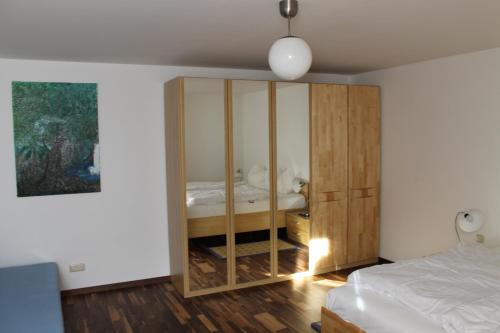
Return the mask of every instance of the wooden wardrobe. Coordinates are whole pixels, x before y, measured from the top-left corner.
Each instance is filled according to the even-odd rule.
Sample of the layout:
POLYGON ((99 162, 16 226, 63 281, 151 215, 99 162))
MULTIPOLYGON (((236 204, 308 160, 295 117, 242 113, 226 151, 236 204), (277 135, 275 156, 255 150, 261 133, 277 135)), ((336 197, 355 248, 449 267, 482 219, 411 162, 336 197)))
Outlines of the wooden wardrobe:
POLYGON ((373 263, 378 260, 379 246, 379 194, 380 154, 380 94, 379 87, 371 86, 353 86, 330 84, 310 84, 311 122, 311 195, 310 208, 312 220, 311 227, 311 240, 319 243, 316 247, 310 246, 310 269, 316 273, 325 272, 352 266, 373 263))
POLYGON ((165 129, 170 267, 173 284, 186 297, 195 296, 292 279, 297 275, 321 273, 378 261, 379 237, 380 93, 378 87, 349 85, 193 78, 180 77, 165 83, 165 129), (258 152, 266 158, 269 200, 265 210, 257 212, 240 211, 235 201, 237 184, 241 183, 241 174, 249 174, 249 167, 240 167, 236 158, 243 153, 237 145, 249 131, 255 134, 256 147, 252 147, 253 153, 258 152), (217 179, 207 178, 209 185, 225 194, 225 205, 218 217, 188 216, 186 194, 200 184, 192 180, 199 180, 191 168, 196 150, 201 154, 211 150, 211 157, 197 162, 209 170, 211 159, 220 161, 217 179), (290 153, 290 148, 283 148, 283 142, 291 139, 293 148, 305 152, 307 174, 299 192, 304 195, 310 216, 301 215, 305 210, 283 205, 279 184, 285 164, 281 157, 290 153), (244 244, 269 244, 270 248, 253 261, 237 254, 244 244), (205 126, 213 126, 213 136, 203 142, 194 150, 188 131, 205 132, 205 126), (194 108, 199 112, 212 112, 199 123, 189 126, 188 122, 197 120, 202 113, 188 113, 194 108), (307 263, 294 271, 285 268, 290 256, 290 261, 307 263), (219 259, 206 262, 203 254, 205 250, 219 259), (302 111, 292 119, 284 120, 287 114, 302 111), (290 250, 282 249, 283 242, 297 247, 290 250), (203 94, 203 98, 193 102, 195 93, 203 94), (247 129, 242 131, 242 120, 247 129), (249 103, 254 104, 253 108, 246 107, 249 103), (307 143, 298 138, 306 137, 307 143), (213 111, 204 111, 210 106, 213 111), (260 267, 249 267, 255 263, 260 267), (243 98, 237 94, 246 93, 243 98))

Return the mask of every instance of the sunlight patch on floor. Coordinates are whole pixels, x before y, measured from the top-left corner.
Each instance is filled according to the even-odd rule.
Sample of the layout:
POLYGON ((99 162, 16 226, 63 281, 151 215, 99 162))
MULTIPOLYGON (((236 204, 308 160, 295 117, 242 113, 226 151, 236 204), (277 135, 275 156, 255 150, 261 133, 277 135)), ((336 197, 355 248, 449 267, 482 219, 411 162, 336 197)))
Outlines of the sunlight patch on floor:
POLYGON ((344 286, 346 282, 344 281, 333 280, 325 279, 321 279, 323 280, 314 281, 313 284, 323 286, 334 288, 344 286))

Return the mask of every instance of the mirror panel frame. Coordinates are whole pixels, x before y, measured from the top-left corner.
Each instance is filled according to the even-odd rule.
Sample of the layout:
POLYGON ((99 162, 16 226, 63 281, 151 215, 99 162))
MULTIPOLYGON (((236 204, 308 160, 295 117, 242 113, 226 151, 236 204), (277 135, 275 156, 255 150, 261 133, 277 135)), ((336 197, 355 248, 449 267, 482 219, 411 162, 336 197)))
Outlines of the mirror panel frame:
MULTIPOLYGON (((187 171, 186 167, 187 163, 186 156, 186 111, 185 107, 186 101, 186 80, 220 80, 223 85, 223 96, 221 97, 223 101, 224 125, 224 132, 225 182, 226 208, 225 217, 226 233, 225 233, 228 258, 231 258, 232 249, 230 239, 231 231, 230 226, 231 226, 229 213, 232 200, 232 189, 227 177, 230 173, 230 167, 228 157, 231 152, 228 139, 228 80, 223 79, 188 77, 184 77, 180 79, 181 81, 181 96, 180 119, 181 155, 181 161, 182 193, 181 194, 185 201, 187 191, 186 187, 187 181, 187 171)), ((183 204, 184 234, 186 239, 184 241, 184 250, 186 254, 184 260, 185 269, 184 280, 184 288, 186 297, 203 295, 226 290, 232 289, 232 277, 231 260, 226 259, 226 278, 225 283, 218 286, 196 289, 192 289, 190 281, 190 269, 189 238, 188 221, 187 206, 183 204)))

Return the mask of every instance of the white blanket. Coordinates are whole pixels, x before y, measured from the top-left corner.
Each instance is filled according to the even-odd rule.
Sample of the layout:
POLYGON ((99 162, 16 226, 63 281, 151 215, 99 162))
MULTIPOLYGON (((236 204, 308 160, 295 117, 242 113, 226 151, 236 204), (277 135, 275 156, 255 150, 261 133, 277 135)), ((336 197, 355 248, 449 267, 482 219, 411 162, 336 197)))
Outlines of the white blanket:
POLYGON ((391 297, 439 325, 448 333, 500 332, 500 251, 496 249, 488 249, 481 246, 460 244, 455 248, 446 252, 423 258, 401 261, 395 264, 375 266, 357 271, 350 275, 347 283, 354 288, 370 290, 391 297))
MULTIPOLYGON (((187 206, 189 207, 197 205, 216 205, 221 203, 225 203, 226 198, 225 191, 225 182, 197 182, 195 183, 188 183, 186 196, 187 206)), ((269 192, 265 190, 256 188, 243 182, 234 183, 234 198, 235 202, 249 202, 269 199, 269 192)))
POLYGON ((368 290, 359 289, 357 290, 347 285, 342 287, 334 288, 328 292, 326 306, 330 310, 336 313, 343 319, 354 324, 366 332, 371 333, 445 333, 444 329, 439 325, 435 324, 426 318, 391 298, 368 290))
POLYGON ((225 181, 218 181, 214 182, 206 181, 199 181, 197 182, 187 182, 186 186, 186 190, 189 191, 199 190, 218 189, 224 189, 225 187, 225 181))

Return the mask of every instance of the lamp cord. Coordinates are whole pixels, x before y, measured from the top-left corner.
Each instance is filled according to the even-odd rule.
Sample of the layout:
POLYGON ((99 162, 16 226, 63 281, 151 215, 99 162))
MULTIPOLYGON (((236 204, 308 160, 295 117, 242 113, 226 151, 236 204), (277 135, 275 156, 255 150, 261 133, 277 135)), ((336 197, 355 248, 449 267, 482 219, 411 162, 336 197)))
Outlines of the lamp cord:
POLYGON ((288 16, 288 37, 291 37, 291 18, 292 17, 288 16))
POLYGON ((458 217, 461 214, 463 214, 463 212, 460 212, 456 214, 455 221, 455 229, 457 237, 460 243, 461 241, 462 243, 461 239, 458 229, 457 223, 458 217))

